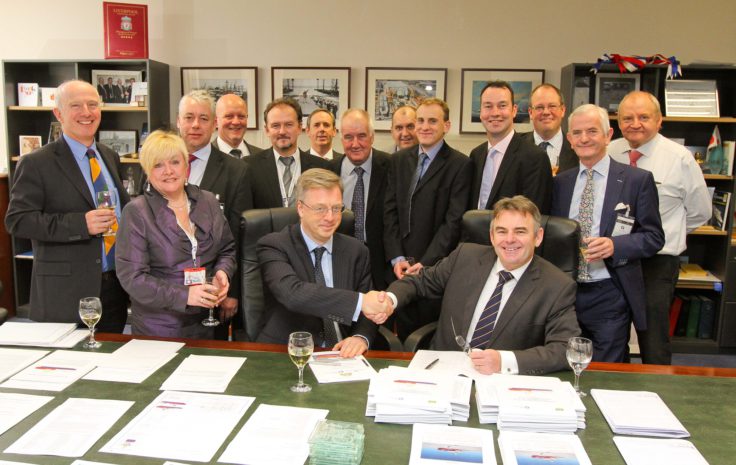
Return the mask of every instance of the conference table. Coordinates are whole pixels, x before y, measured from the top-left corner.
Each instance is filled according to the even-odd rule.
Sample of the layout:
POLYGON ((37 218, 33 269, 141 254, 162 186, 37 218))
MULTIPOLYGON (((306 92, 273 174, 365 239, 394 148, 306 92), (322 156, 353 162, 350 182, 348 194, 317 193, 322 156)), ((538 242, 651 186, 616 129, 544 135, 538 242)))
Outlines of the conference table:
MULTIPOLYGON (((368 382, 318 384, 309 368, 305 368, 305 381, 313 387, 310 393, 292 393, 289 388, 297 379, 297 370, 288 357, 285 346, 237 342, 173 339, 165 339, 186 343, 174 359, 140 384, 133 384, 80 380, 60 393, 0 389, 0 392, 18 392, 54 395, 55 399, 0 436, 0 451, 3 451, 52 410, 69 397, 103 398, 136 401, 124 415, 82 458, 86 460, 114 464, 161 465, 165 460, 98 452, 118 431, 146 407, 160 393, 159 388, 185 357, 191 354, 247 357, 246 362, 229 385, 226 394, 256 397, 255 401, 214 457, 212 463, 216 463, 225 448, 259 404, 285 405, 329 410, 328 419, 361 423, 365 430, 365 450, 362 465, 382 465, 409 464, 412 426, 375 423, 372 417, 365 417, 368 382)), ((690 440, 711 465, 736 463, 736 369, 592 363, 581 377, 581 386, 586 392, 593 388, 656 391, 691 434, 690 440)), ((590 395, 585 398, 587 428, 577 432, 593 464, 598 465, 625 465, 612 440, 613 434, 590 395)), ((409 353, 370 351, 365 355, 376 370, 392 365, 407 366, 413 354, 409 353)), ((0 452, 0 460, 39 464, 71 464, 74 459, 60 457, 7 454, 0 452)), ((471 396, 471 414, 468 423, 454 422, 455 426, 485 428, 493 431, 497 462, 501 464, 497 441, 498 433, 495 425, 479 425, 474 396, 471 396)), ((100 334, 98 339, 104 342, 101 352, 112 352, 132 337, 124 335, 100 334)), ((562 372, 551 374, 569 382, 574 378, 572 372, 562 372)))

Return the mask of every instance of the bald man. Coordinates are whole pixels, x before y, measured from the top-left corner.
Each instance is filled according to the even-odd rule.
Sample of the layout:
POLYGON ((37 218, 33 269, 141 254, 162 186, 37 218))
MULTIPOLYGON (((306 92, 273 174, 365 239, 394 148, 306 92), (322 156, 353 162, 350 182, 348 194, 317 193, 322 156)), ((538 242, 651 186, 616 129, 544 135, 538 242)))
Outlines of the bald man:
POLYGON ((409 148, 419 143, 416 133, 417 114, 415 108, 407 105, 397 108, 392 117, 391 134, 395 144, 393 152, 409 148))
POLYGON ((239 96, 235 94, 225 94, 218 99, 216 106, 216 123, 218 136, 215 143, 216 147, 221 151, 229 154, 238 159, 254 154, 264 149, 252 145, 244 140, 247 129, 248 119, 248 112, 247 103, 239 96))

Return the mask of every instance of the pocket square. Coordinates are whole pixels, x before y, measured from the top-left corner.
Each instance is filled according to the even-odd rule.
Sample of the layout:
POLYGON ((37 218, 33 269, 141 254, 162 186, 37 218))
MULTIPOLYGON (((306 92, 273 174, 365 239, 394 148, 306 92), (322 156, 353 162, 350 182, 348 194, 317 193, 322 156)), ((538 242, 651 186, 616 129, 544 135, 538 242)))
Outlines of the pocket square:
POLYGON ((614 210, 617 211, 629 210, 629 205, 624 204, 620 202, 615 206, 614 210))

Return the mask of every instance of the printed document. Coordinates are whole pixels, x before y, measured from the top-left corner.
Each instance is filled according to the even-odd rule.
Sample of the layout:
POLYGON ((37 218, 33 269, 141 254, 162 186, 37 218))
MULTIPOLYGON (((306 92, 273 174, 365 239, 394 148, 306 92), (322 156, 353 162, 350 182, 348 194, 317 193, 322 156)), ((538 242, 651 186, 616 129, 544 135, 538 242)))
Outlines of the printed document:
POLYGON ((245 357, 207 356, 189 355, 176 369, 162 385, 160 390, 190 391, 223 393, 246 359, 245 357))
POLYGON ((9 393, 0 393, 0 435, 7 431, 29 415, 34 412, 53 399, 51 396, 43 396, 9 393))
POLYGON ((339 351, 329 351, 325 352, 314 353, 310 359, 309 364, 312 371, 319 383, 332 383, 358 381, 369 380, 376 374, 375 370, 365 358, 361 355, 350 358, 344 358, 339 356, 339 351))
POLYGON ((444 465, 473 463, 473 464, 496 465, 496 461, 493 440, 493 432, 489 430, 473 428, 438 425, 431 425, 418 423, 413 425, 411 453, 409 465, 444 465))

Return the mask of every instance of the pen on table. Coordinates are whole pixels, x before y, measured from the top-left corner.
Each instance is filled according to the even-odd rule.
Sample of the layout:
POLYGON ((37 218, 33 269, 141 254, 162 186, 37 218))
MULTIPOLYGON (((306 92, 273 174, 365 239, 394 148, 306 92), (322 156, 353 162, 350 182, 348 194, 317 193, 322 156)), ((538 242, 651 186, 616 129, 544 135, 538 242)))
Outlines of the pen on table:
POLYGON ((362 360, 362 361, 366 366, 370 368, 371 366, 367 361, 365 358, 360 359, 362 360))
POLYGON ((439 357, 431 362, 426 366, 425 365, 425 369, 430 369, 434 367, 437 363, 438 361, 439 363, 439 357))

